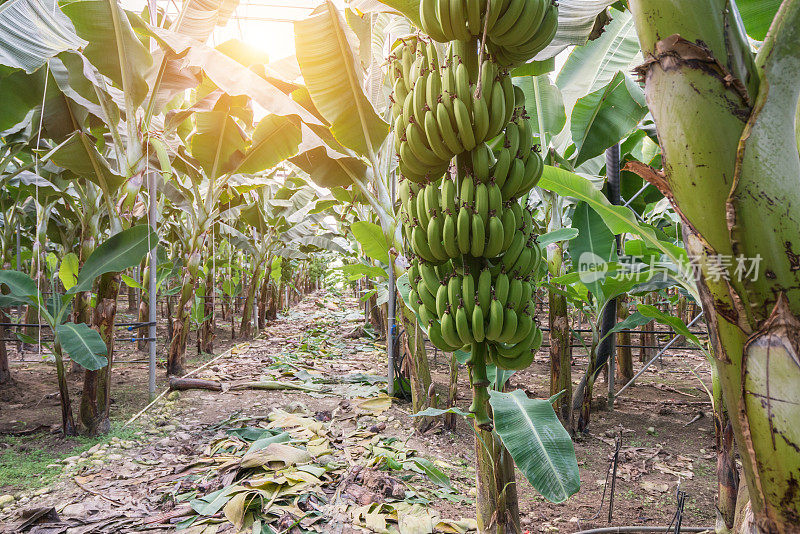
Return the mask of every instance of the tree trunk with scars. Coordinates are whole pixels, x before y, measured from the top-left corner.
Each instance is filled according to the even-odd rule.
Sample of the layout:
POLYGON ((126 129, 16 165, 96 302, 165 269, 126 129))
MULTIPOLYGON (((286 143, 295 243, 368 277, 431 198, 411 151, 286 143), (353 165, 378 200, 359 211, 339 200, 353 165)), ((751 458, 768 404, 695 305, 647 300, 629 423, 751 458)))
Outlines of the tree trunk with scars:
POLYGON ((796 120, 800 90, 800 0, 784 0, 757 57, 752 56, 733 3, 725 0, 631 0, 630 5, 646 61, 638 70, 645 83, 646 100, 655 122, 663 157, 663 172, 635 164, 634 169, 657 186, 670 199, 680 217, 688 253, 699 261, 698 289, 709 324, 719 384, 742 463, 751 514, 743 513, 745 520, 734 526, 744 532, 787 533, 800 531, 800 365, 800 187, 800 155, 798 151, 796 120), (733 267, 739 257, 760 262, 757 275, 738 277, 733 267))
POLYGON ((94 371, 85 371, 83 391, 81 399, 80 418, 89 435, 95 435, 105 433, 110 430, 110 422, 109 418, 111 374, 113 364, 114 342, 114 325, 117 308, 117 301, 120 285, 120 273, 106 273, 100 277, 97 287, 96 303, 92 315, 92 325, 100 334, 106 345, 108 364, 101 369, 94 371))
MULTIPOLYGON (((623 385, 629 382, 634 376, 633 368, 631 342, 631 334, 628 332, 617 332, 617 362, 616 369, 617 377, 623 385)), ((620 297, 618 311, 618 322, 624 321, 629 315, 626 297, 620 297)))
POLYGON ((215 302, 214 293, 215 289, 214 284, 214 274, 211 269, 208 269, 205 282, 205 296, 203 299, 203 315, 204 319, 198 330, 199 346, 200 352, 209 354, 213 354, 214 349, 215 327, 214 329, 215 319, 215 311, 214 306, 215 302))
POLYGON ((167 375, 182 376, 184 373, 184 358, 187 346, 189 331, 189 319, 195 291, 196 281, 196 276, 191 273, 188 267, 184 267, 181 291, 178 297, 177 307, 174 311, 174 315, 172 319, 172 326, 173 330, 170 342, 168 355, 167 370, 167 375))
MULTIPOLYGON (((403 309, 400 315, 403 320, 403 325, 407 342, 407 355, 410 359, 409 366, 409 377, 412 399, 412 413, 416 413, 430 407, 437 407, 438 399, 432 383, 428 358, 424 343, 423 335, 415 318, 409 318, 403 309)), ((427 429, 432 422, 430 418, 417 416, 414 420, 414 426, 419 430, 427 429)))
POLYGON ((252 277, 251 277, 247 286, 246 297, 243 307, 241 325, 239 331, 239 337, 243 339, 249 339, 254 335, 252 321, 253 305, 258 287, 259 276, 259 272, 263 263, 259 261, 255 266, 252 277))
POLYGON ((553 404, 556 414, 566 429, 574 433, 574 423, 571 399, 572 395, 571 366, 572 351, 569 319, 567 313, 567 303, 565 297, 554 292, 548 292, 549 308, 548 316, 550 332, 550 396, 554 395, 560 392, 565 391, 553 404))
MULTIPOLYGON (((11 375, 5 341, 0 341, 0 387, 10 385, 14 382, 11 375)), ((9 319, 5 309, 0 309, 0 322, 7 323, 9 319)), ((5 327, 0 327, 0 339, 5 338, 6 334, 6 330, 5 327)))

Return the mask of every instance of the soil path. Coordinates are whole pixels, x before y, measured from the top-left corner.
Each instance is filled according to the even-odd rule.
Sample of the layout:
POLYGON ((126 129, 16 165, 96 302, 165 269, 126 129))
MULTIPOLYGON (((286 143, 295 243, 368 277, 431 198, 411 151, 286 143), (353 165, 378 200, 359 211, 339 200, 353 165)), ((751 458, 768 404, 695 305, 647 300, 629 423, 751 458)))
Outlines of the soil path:
MULTIPOLYGON (((364 532, 358 525, 379 529, 400 520, 405 532, 464 532, 472 526, 474 489, 473 436, 465 420, 452 432, 438 425, 423 435, 414 432, 408 404, 387 401, 383 375, 384 346, 366 337, 348 339, 347 334, 364 322, 356 299, 322 294, 313 294, 265 329, 259 339, 234 346, 230 352, 194 376, 223 383, 223 392, 195 390, 170 394, 135 423, 142 428, 132 440, 113 439, 51 468, 64 470, 57 483, 27 495, 0 512, 0 532, 82 533, 165 532, 183 528, 196 533, 232 532, 261 518, 267 523, 260 532, 364 532), (292 444, 311 453, 310 458, 293 458, 292 444), (275 446, 257 447, 275 437, 275 446), (254 510, 269 510, 265 517, 254 510)), ((547 504, 524 480, 519 482, 524 528, 531 532, 572 531, 607 524, 607 505, 595 520, 589 520, 599 510, 615 436, 622 436, 613 524, 667 525, 675 512, 676 488, 688 491, 682 524, 696 526, 713 525, 714 452, 710 417, 688 425, 706 406, 699 388, 678 391, 674 377, 655 373, 654 387, 639 387, 611 412, 598 411, 592 423, 592 435, 575 443, 582 479, 582 491, 562 505, 547 504)), ((541 350, 533 367, 512 377, 512 384, 536 396, 547 396, 547 354, 541 350)), ((443 392, 447 379, 447 364, 439 354, 433 377, 443 392)), ((459 406, 468 406, 466 376, 461 371, 459 406)), ((686 366, 698 363, 687 357, 686 366)))

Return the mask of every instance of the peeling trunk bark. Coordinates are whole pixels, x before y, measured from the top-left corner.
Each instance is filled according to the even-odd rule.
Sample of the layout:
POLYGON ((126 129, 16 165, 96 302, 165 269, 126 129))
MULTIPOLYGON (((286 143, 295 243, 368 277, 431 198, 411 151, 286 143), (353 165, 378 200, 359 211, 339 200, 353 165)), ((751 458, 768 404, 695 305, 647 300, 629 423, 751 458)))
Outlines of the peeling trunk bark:
MULTIPOLYGON (((412 397, 412 413, 417 413, 429 407, 437 407, 438 399, 432 383, 429 364, 422 332, 418 326, 415 319, 409 319, 405 314, 401 313, 404 325, 406 356, 409 360, 409 379, 412 397)), ((414 418, 414 427, 421 432, 430 427, 433 421, 431 418, 423 417, 414 418)))
MULTIPOLYGON (((14 383, 11 373, 8 359, 6 343, 5 341, 0 341, 0 387, 10 385, 14 383)), ((0 309, 0 322, 4 323, 9 322, 9 319, 5 309, 0 309)), ((0 326, 0 339, 4 339, 6 334, 6 330, 4 326, 0 326)))
POLYGON ((205 281, 206 295, 203 299, 203 315, 205 318, 198 331, 198 343, 199 351, 208 354, 213 354, 214 350, 214 339, 216 336, 214 327, 216 310, 214 308, 215 298, 207 298, 213 295, 215 290, 214 283, 214 273, 209 269, 205 281))
POLYGON ((85 371, 83 391, 81 401, 80 415, 81 421, 89 435, 96 435, 106 433, 110 430, 110 421, 109 416, 110 400, 111 373, 113 365, 114 343, 114 325, 117 309, 117 301, 120 285, 120 273, 106 273, 100 277, 97 288, 96 303, 92 317, 92 327, 99 332, 106 345, 108 364, 103 368, 96 371, 85 371))
POLYGON ((517 534, 521 532, 519 505, 513 460, 508 452, 493 432, 476 427, 475 449, 477 464, 476 476, 477 480, 476 512, 479 534, 517 534))
POLYGON ((246 297, 242 312, 242 318, 239 332, 239 336, 243 339, 250 339, 254 335, 252 321, 253 305, 258 287, 259 272, 262 264, 260 261, 255 267, 253 275, 247 285, 246 297))
POLYGON ((569 320, 567 313, 567 303, 565 297, 554 292, 548 292, 549 310, 548 318, 550 331, 550 396, 554 395, 560 392, 565 391, 553 404, 554 410, 566 429, 573 433, 575 429, 572 407, 572 399, 571 362, 572 354, 569 320))
POLYGON ((57 354, 56 362, 57 372, 57 376, 62 414, 62 431, 65 436, 73 436, 77 435, 77 428, 74 422, 67 382, 66 381, 65 370, 63 362, 63 357, 60 345, 54 343, 54 350, 57 354))
MULTIPOLYGON (((616 369, 617 377, 620 381, 622 385, 627 384, 634 376, 633 368, 631 342, 631 334, 627 332, 619 332, 617 335, 617 362, 616 369)), ((619 301, 618 314, 618 322, 622 322, 629 316, 629 312, 627 304, 627 298, 621 297, 619 301)))
POLYGON ((181 290, 175 315, 172 319, 172 334, 168 353, 167 370, 168 376, 182 376, 184 373, 184 358, 187 346, 189 333, 189 319, 191 311, 192 303, 194 297, 196 280, 194 276, 189 272, 188 268, 184 268, 181 290))

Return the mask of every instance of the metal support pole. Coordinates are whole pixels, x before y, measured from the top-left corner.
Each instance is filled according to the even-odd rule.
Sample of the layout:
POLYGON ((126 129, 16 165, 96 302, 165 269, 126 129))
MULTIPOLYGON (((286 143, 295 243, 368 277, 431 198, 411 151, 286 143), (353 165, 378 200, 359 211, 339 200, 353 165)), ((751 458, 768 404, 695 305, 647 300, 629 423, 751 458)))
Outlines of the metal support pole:
MULTIPOLYGON (((617 397, 635 381, 649 366, 653 363, 668 349, 682 336, 676 334, 652 359, 645 364, 639 372, 626 384, 617 392, 617 397)), ((703 315, 702 311, 686 326, 690 327, 696 323, 703 315)))
MULTIPOLYGON (((615 378, 616 335, 606 335, 617 324, 617 317, 618 299, 615 297, 608 302, 603 310, 600 337, 605 338, 598 348, 597 353, 598 360, 605 354, 608 364, 608 403, 609 411, 613 409, 615 378)), ((606 170, 608 189, 608 197, 611 204, 616 205, 621 204, 620 187, 620 148, 618 143, 606 150, 606 170)), ((618 253, 620 245, 620 236, 614 236, 618 253)))
MULTIPOLYGON (((388 285, 389 295, 388 293, 387 334, 387 374, 388 380, 387 391, 389 396, 394 396, 394 369, 395 365, 394 342, 393 334, 394 330, 396 309, 396 295, 394 262, 390 251, 389 257, 388 272, 389 276, 388 285)), ((390 182, 390 198, 393 206, 395 195, 395 174, 391 173, 389 178, 390 182)))
MULTIPOLYGON (((151 401, 156 397, 156 368, 157 330, 156 326, 157 319, 156 315, 157 297, 157 255, 158 241, 157 239, 149 253, 149 305, 148 320, 150 324, 148 327, 148 336, 150 339, 148 347, 149 351, 148 386, 151 401)), ((157 232, 157 203, 156 199, 157 189, 155 179, 155 172, 150 172, 148 176, 149 214, 150 224, 153 231, 157 232)))

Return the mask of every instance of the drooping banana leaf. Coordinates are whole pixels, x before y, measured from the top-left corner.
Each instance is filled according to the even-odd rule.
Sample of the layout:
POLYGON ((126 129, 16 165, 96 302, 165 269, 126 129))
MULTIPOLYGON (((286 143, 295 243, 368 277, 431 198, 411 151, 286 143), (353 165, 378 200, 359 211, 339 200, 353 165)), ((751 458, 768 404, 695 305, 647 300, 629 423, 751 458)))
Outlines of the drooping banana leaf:
POLYGON ((549 400, 529 399, 521 389, 506 393, 490 390, 490 404, 492 408, 495 430, 520 470, 539 493, 551 502, 561 503, 580 489, 580 480, 574 447, 569 435, 558 419, 549 400))

